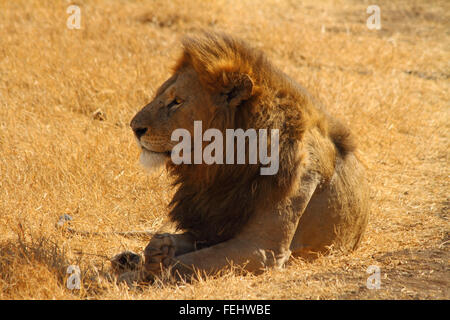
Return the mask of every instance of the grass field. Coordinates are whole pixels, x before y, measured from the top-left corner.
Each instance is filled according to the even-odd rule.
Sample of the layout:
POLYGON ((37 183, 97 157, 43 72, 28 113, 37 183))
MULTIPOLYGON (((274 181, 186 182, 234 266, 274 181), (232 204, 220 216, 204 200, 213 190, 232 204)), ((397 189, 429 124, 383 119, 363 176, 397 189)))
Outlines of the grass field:
POLYGON ((449 237, 450 35, 450 1, 375 1, 381 10, 381 30, 369 30, 366 25, 370 1, 278 1, 274 0, 162 1, 75 1, 81 10, 81 30, 66 27, 68 1, 38 0, 0 0, 0 299, 387 299, 450 299, 449 237), (358 250, 348 256, 328 255, 311 262, 293 260, 282 270, 270 270, 259 276, 228 272, 219 277, 202 279, 193 283, 160 283, 131 289, 112 280, 109 258, 124 250, 141 252, 149 239, 128 238, 112 234, 84 236, 68 234, 55 226, 61 215, 68 214, 74 219, 69 224, 76 229, 97 232, 140 230, 156 230, 163 222, 173 190, 166 172, 155 177, 147 176, 138 163, 139 152, 128 124, 135 113, 150 100, 157 87, 167 78, 179 49, 180 38, 204 28, 224 31, 243 38, 264 51, 275 64, 306 87, 325 104, 331 113, 349 125, 356 136, 371 186, 372 211, 363 243, 358 250), (66 285, 68 265, 77 265, 81 272, 81 290, 69 290, 66 285), (381 289, 369 290, 366 286, 369 265, 379 266, 381 273, 381 289))

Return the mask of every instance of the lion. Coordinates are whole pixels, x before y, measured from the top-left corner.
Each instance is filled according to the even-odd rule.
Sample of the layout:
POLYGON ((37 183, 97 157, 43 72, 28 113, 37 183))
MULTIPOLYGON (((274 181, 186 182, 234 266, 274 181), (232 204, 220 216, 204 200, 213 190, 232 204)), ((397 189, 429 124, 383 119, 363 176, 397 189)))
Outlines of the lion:
POLYGON ((171 77, 159 87, 153 100, 135 115, 130 124, 141 151, 140 162, 149 169, 165 164, 177 188, 169 207, 169 224, 152 237, 144 251, 143 273, 150 277, 160 275, 166 271, 186 278, 199 273, 214 274, 230 265, 239 266, 250 272, 258 273, 267 268, 281 268, 291 256, 310 258, 333 250, 345 253, 356 249, 360 243, 367 224, 369 212, 368 188, 363 167, 355 155, 356 147, 350 131, 326 111, 303 87, 273 65, 263 52, 251 47, 242 40, 223 33, 205 32, 196 36, 186 37, 182 42, 182 52, 174 67, 171 77), (215 128, 223 132, 227 129, 279 129, 279 169, 275 175, 260 175, 261 164, 174 164, 171 160, 172 150, 177 142, 171 140, 171 132, 181 127, 194 135, 194 121, 202 121, 203 129, 215 128))

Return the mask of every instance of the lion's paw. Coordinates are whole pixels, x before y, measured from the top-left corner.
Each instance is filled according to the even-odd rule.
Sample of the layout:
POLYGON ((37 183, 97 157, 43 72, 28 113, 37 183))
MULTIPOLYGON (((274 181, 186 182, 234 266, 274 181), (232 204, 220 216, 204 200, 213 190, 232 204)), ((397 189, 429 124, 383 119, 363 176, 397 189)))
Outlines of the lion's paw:
POLYGON ((111 264, 113 271, 118 274, 122 274, 129 271, 136 271, 142 268, 142 258, 140 255, 130 251, 125 251, 119 254, 118 254, 111 259, 111 264))
POLYGON ((175 242, 171 234, 166 233, 164 234, 157 234, 152 238, 147 246, 144 251, 145 261, 144 267, 146 271, 151 273, 156 274, 160 273, 164 268, 168 268, 171 264, 175 255, 175 242))

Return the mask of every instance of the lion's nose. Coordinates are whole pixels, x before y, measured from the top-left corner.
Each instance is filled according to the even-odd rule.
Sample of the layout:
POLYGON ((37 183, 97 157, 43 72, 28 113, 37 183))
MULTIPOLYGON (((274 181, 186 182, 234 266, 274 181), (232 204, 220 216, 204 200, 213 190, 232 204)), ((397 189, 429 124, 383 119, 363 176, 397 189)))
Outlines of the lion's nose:
POLYGON ((147 132, 147 128, 133 128, 133 130, 137 138, 138 139, 139 139, 147 132))
POLYGON ((143 119, 142 109, 141 112, 138 112, 131 121, 130 124, 131 129, 132 129, 136 136, 138 140, 148 131, 148 125, 145 124, 146 121, 145 116, 143 119))

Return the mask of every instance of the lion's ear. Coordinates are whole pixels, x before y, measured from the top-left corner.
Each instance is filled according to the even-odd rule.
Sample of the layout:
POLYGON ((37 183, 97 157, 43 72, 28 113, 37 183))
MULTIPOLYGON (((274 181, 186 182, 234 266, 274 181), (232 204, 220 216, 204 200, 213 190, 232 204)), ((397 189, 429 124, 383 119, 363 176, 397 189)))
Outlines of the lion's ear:
POLYGON ((226 97, 228 106, 232 107, 236 107, 240 105, 244 101, 249 99, 252 95, 254 85, 252 80, 249 75, 241 73, 230 73, 226 74, 224 73, 222 78, 224 86, 222 92, 226 97))

